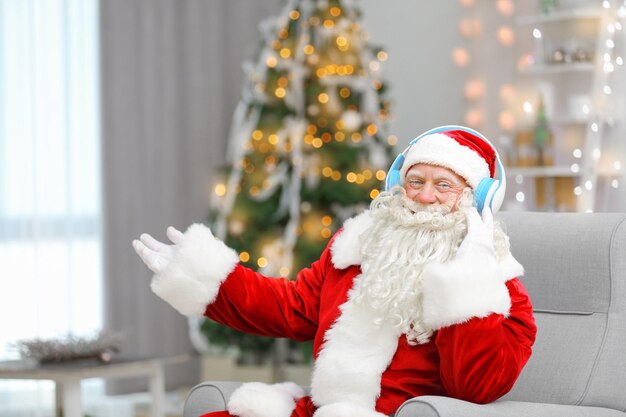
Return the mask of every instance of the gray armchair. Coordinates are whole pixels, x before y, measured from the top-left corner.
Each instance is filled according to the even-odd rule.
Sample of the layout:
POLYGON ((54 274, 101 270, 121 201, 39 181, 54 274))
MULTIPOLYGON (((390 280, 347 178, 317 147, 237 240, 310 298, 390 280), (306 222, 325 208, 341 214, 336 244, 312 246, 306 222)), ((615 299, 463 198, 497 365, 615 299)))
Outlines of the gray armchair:
MULTIPOLYGON (((427 396, 410 399, 397 410, 397 417, 625 417, 626 403, 626 214, 520 213, 502 213, 497 217, 504 222, 511 239, 512 250, 517 259, 524 265, 526 273, 522 280, 532 297, 538 329, 537 339, 531 358, 511 392, 501 399, 491 404, 479 405, 447 397, 427 396)), ((212 411, 224 410, 230 394, 241 383, 227 382, 207 382, 194 387, 188 396, 184 410, 184 417, 194 417, 212 411)))

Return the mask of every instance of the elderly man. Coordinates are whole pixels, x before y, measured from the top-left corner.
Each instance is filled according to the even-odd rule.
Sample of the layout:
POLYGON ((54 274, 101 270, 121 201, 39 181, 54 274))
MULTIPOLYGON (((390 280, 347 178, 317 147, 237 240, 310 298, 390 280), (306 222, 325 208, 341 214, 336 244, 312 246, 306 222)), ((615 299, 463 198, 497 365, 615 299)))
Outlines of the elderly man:
POLYGON ((296 280, 270 279, 238 264, 238 255, 201 225, 192 225, 184 234, 170 227, 167 232, 174 245, 165 245, 146 235, 133 242, 136 251, 154 274, 151 289, 185 316, 204 316, 243 331, 304 341, 313 339, 315 363, 309 397, 293 383, 274 384, 246 383, 231 396, 227 411, 213 415, 252 417, 368 417, 392 415, 406 399, 422 395, 442 395, 485 404, 509 392, 530 355, 536 332, 529 296, 518 278, 524 270, 510 253, 507 236, 499 226, 494 227, 490 205, 501 201, 504 185, 494 180, 499 162, 494 148, 477 132, 461 127, 443 127, 418 137, 397 159, 388 176, 387 189, 372 202, 371 209, 347 221, 312 267, 300 271, 296 280), (475 195, 481 194, 482 219, 475 205, 475 195))

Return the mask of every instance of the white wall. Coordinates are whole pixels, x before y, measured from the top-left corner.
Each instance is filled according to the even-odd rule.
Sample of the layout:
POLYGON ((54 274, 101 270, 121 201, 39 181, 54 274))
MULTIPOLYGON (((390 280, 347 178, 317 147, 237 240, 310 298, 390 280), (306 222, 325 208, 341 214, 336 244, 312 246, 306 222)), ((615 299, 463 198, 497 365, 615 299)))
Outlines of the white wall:
POLYGON ((390 125, 390 132, 399 138, 397 149, 402 148, 412 139, 424 131, 436 126, 448 124, 463 124, 464 108, 465 104, 461 94, 465 75, 464 71, 453 65, 451 58, 452 49, 460 42, 457 26, 463 11, 456 0, 423 1, 391 0, 361 0, 359 3, 363 12, 363 27, 370 35, 371 43, 382 45, 389 55, 388 61, 384 63, 383 70, 390 87, 390 96, 393 100, 392 110, 394 118, 390 125))

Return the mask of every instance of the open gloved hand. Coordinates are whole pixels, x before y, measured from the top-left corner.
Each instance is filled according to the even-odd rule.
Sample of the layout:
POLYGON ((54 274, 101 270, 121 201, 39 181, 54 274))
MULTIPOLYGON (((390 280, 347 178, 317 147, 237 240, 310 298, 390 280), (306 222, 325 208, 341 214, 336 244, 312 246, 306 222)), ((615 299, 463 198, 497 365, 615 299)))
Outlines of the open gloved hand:
POLYGON ((156 294, 184 315, 194 317, 201 316, 205 310, 206 306, 214 301, 216 297, 221 284, 238 264, 239 256, 233 249, 229 248, 220 240, 213 236, 210 229, 200 224, 193 224, 184 234, 173 227, 168 227, 166 234, 172 244, 168 244, 158 241, 148 234, 142 234, 139 239, 132 242, 133 247, 141 259, 154 274, 151 283, 151 289, 156 294))
POLYGON ((167 236, 174 245, 166 244, 155 239, 150 235, 146 233, 142 234, 138 240, 133 240, 132 245, 136 252, 149 269, 155 273, 159 273, 167 268, 172 261, 174 256, 174 246, 181 243, 184 238, 184 234, 170 225, 166 231, 167 236))
POLYGON ((425 324, 435 330, 452 324, 461 323, 475 317, 485 317, 492 313, 508 314, 510 307, 510 299, 494 249, 494 229, 493 216, 490 209, 486 206, 481 217, 475 207, 466 210, 468 231, 455 256, 451 261, 443 263, 433 263, 426 266, 423 275, 423 315, 425 324))

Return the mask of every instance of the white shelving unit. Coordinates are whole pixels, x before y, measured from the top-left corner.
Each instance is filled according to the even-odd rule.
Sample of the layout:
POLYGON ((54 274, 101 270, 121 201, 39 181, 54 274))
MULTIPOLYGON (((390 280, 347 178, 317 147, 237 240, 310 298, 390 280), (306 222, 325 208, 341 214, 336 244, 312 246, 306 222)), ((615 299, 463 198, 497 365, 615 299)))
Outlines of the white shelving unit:
POLYGON ((592 73, 595 67, 593 63, 581 62, 583 63, 568 63, 547 65, 541 64, 536 64, 528 67, 528 68, 521 70, 521 73, 527 75, 537 75, 558 74, 580 72, 585 72, 592 73))
MULTIPOLYGON (((548 120, 556 142, 563 142, 567 135, 572 135, 572 129, 578 131, 580 158, 571 160, 555 157, 555 166, 542 166, 512 167, 507 170, 508 177, 520 184, 526 179, 533 180, 543 179, 544 192, 554 193, 555 178, 572 178, 577 186, 570 191, 576 195, 576 210, 582 212, 593 211, 595 204, 595 189, 599 177, 616 175, 618 171, 612 167, 601 168, 599 162, 602 143, 603 130, 606 124, 612 122, 612 118, 603 104, 611 93, 607 88, 610 74, 606 67, 606 55, 612 47, 611 32, 605 29, 616 19, 615 11, 601 2, 594 2, 594 7, 586 5, 564 10, 555 10, 550 13, 522 16, 515 19, 519 32, 537 35, 532 46, 534 62, 519 71, 519 79, 531 84, 549 86, 555 94, 552 115, 548 120), (582 31, 580 21, 588 21, 584 35, 590 37, 588 26, 595 27, 592 57, 591 61, 563 60, 566 62, 551 62, 550 50, 546 55, 546 44, 550 44, 549 36, 560 37, 562 43, 566 39, 575 41, 582 31), (583 92, 589 99, 589 105, 578 114, 572 114, 564 98, 572 91, 583 92)), ((547 207, 547 209, 558 209, 558 207, 547 207)))
POLYGON ((548 14, 541 14, 517 17, 516 22, 519 25, 541 25, 546 23, 555 22, 571 21, 571 20, 588 18, 597 19, 601 19, 605 12, 599 7, 590 7, 586 5, 580 8, 576 8, 561 10, 557 10, 553 11, 548 14))

